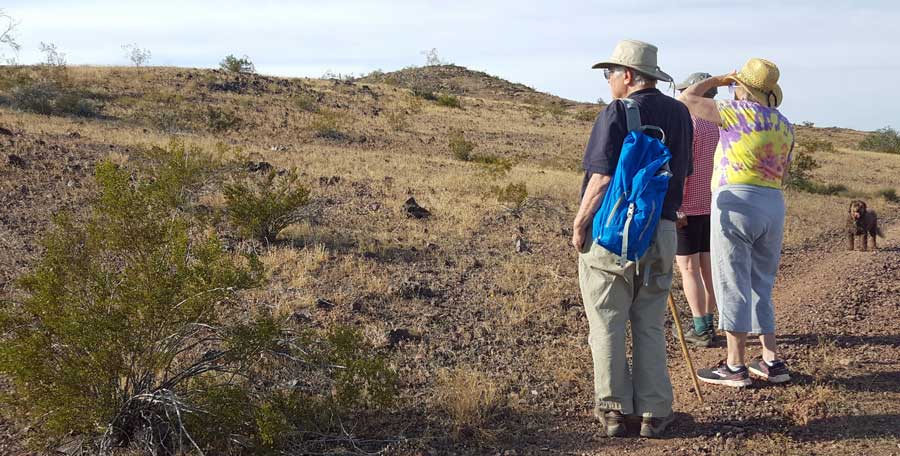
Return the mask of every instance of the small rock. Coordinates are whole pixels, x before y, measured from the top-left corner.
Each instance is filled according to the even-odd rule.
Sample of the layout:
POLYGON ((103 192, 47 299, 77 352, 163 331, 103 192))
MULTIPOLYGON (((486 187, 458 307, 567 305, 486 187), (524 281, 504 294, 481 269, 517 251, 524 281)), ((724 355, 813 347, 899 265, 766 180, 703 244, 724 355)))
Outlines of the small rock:
POLYGON ((299 310, 294 312, 291 316, 292 320, 297 323, 304 323, 312 321, 312 315, 308 311, 304 310, 299 310))
POLYGON ((421 340, 421 336, 412 332, 407 329, 402 328, 391 330, 388 334, 388 344, 390 347, 394 347, 400 343, 406 341, 416 341, 421 340))
POLYGON ((517 253, 525 253, 530 251, 529 247, 525 241, 521 236, 517 236, 515 242, 515 249, 517 253))
POLYGON ((316 306, 321 309, 330 309, 336 306, 335 305, 335 304, 324 298, 318 297, 316 300, 316 306))
POLYGON ((249 161, 246 165, 247 170, 251 172, 266 172, 270 171, 274 168, 270 163, 266 162, 255 162, 249 161))
POLYGON ((325 186, 330 186, 335 185, 339 183, 341 179, 339 176, 330 176, 332 177, 325 176, 321 176, 319 179, 320 185, 325 186))
POLYGON ((413 217, 417 219, 421 219, 429 217, 431 215, 430 211, 420 206, 412 196, 403 204, 403 209, 409 217, 413 217))
POLYGON ((365 307, 362 299, 356 299, 351 305, 351 310, 354 312, 359 312, 363 311, 365 307))
POLYGON ((81 136, 77 131, 73 131, 68 133, 68 136, 72 138, 81 138, 81 136))
POLYGON ((9 154, 7 161, 9 165, 14 166, 20 168, 25 168, 27 164, 25 160, 21 157, 17 155, 13 154, 9 154))
POLYGON ((0 127, 0 135, 10 136, 14 136, 14 133, 10 130, 6 128, 2 127, 0 127))

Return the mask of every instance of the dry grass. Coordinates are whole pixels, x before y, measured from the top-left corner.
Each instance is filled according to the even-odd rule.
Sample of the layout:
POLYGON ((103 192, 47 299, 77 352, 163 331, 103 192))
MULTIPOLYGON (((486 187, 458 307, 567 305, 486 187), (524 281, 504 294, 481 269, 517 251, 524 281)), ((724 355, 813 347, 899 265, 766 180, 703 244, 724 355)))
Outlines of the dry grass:
POLYGON ((504 400, 501 389, 498 384, 484 373, 467 367, 459 367, 452 370, 445 370, 440 373, 434 391, 433 402, 436 407, 446 413, 450 418, 454 427, 454 433, 459 437, 466 438, 473 437, 480 440, 491 439, 490 422, 503 405, 504 400))

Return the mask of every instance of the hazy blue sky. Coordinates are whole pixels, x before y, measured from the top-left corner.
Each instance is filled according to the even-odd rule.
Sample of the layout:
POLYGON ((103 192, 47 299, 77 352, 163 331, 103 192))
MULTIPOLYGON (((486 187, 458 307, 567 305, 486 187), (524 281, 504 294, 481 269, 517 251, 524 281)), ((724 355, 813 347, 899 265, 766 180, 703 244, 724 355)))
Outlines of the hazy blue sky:
POLYGON ((812 121, 821 126, 839 126, 870 130, 888 125, 900 128, 900 94, 895 90, 900 67, 900 1, 843 2, 826 0, 717 2, 704 0, 660 1, 528 1, 333 0, 280 1, 184 0, 128 1, 116 0, 6 0, 0 7, 19 21, 20 62, 31 63, 40 60, 39 41, 56 43, 70 64, 127 64, 121 45, 133 42, 152 51, 151 65, 214 67, 225 54, 248 55, 262 74, 320 77, 327 70, 337 73, 362 73, 377 69, 389 71, 424 63, 423 50, 436 48, 443 59, 582 102, 611 97, 600 72, 589 67, 609 55, 618 39, 634 37, 660 46, 660 66, 678 80, 695 71, 723 73, 741 66, 749 57, 765 57, 780 65, 785 99, 782 110, 793 122, 812 121))

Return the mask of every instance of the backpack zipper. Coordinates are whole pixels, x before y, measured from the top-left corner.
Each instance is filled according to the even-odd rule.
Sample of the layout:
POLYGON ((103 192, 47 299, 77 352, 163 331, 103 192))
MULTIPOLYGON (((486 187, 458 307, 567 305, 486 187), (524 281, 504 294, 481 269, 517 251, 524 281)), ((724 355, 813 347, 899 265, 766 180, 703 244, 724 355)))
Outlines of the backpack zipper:
POLYGON ((626 195, 625 193, 622 193, 614 205, 607 219, 606 223, 606 227, 610 226, 613 220, 613 218, 618 208, 624 199, 625 199, 626 195))
MULTIPOLYGON (((642 240, 650 225, 648 222, 644 227, 640 235, 639 236, 638 241, 642 240)), ((651 210, 650 214, 647 220, 651 220, 652 219, 655 212, 656 206, 656 204, 654 200, 652 203, 651 210)))

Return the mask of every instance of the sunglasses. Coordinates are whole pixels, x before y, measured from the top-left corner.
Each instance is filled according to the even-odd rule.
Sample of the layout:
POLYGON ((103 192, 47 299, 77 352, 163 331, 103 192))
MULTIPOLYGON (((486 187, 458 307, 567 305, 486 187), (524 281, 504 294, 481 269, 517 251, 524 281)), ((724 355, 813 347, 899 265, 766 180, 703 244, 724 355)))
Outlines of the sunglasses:
POLYGON ((610 69, 608 68, 604 68, 603 71, 604 78, 608 81, 610 79, 611 75, 620 70, 619 68, 610 69))

